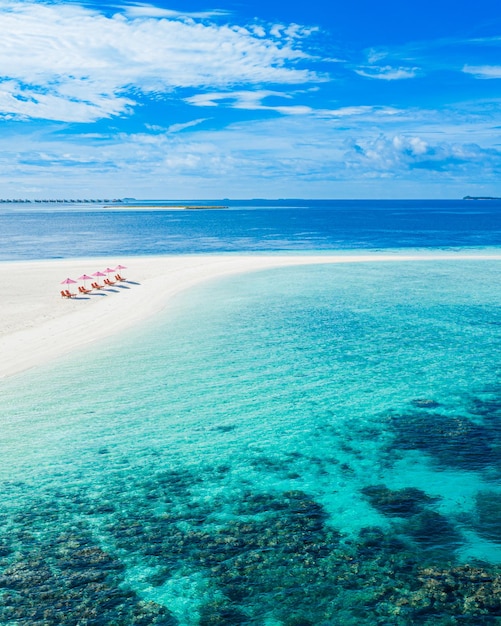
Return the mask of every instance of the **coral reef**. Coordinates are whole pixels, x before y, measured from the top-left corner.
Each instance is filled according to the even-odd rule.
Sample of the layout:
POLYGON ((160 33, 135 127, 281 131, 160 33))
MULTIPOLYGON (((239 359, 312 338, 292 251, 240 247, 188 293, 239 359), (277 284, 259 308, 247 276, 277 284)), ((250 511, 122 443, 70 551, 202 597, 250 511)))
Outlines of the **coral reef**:
POLYGON ((501 493, 492 491, 480 491, 476 497, 476 515, 472 525, 475 530, 483 537, 489 540, 496 542, 501 543, 501 493))
POLYGON ((416 398, 411 401, 411 403, 414 407, 421 408, 436 408, 441 405, 436 401, 432 399, 426 398, 416 398))
POLYGON ((25 556, 17 559, 3 569, 0 579, 1 600, 0 607, 0 623, 22 624, 28 626, 71 625, 116 624, 144 626, 175 626, 177 622, 166 608, 151 602, 144 602, 133 592, 122 588, 124 566, 117 558, 84 540, 82 536, 68 533, 57 537, 53 545, 47 546, 40 544, 25 556))
POLYGON ((18 626, 95 625, 104 624, 154 626, 174 626, 177 622, 167 607, 143 600, 123 582, 127 565, 122 556, 140 563, 151 572, 148 581, 153 588, 162 586, 180 571, 202 572, 210 585, 199 599, 198 622, 202 626, 257 624, 271 618, 283 626, 306 626, 325 624, 334 626, 439 625, 494 623, 500 614, 500 568, 487 565, 459 566, 453 558, 458 534, 446 519, 428 508, 434 501, 417 489, 390 490, 380 484, 367 488, 364 493, 394 524, 393 530, 365 526, 356 539, 349 540, 333 527, 324 508, 305 492, 298 490, 270 493, 247 490, 234 502, 233 518, 215 523, 214 514, 223 503, 216 498, 190 503, 188 472, 163 472, 142 482, 127 481, 129 488, 112 492, 115 508, 104 498, 98 508, 80 492, 71 500, 51 497, 23 516, 19 513, 9 531, 13 549, 4 549, 0 556, 0 622, 18 626), (84 521, 75 524, 75 513, 90 513, 102 520, 100 536, 107 537, 107 550, 99 545, 84 521), (153 512, 160 501, 165 502, 168 510, 153 512), (439 546, 441 559, 435 558, 439 546))
POLYGON ((410 487, 398 490, 391 490, 384 485, 371 485, 360 490, 369 500, 372 506, 382 513, 387 516, 410 517, 421 512, 426 504, 436 501, 436 499, 429 496, 419 489, 410 487))
MULTIPOLYGON (((200 626, 273 624, 284 626, 458 626, 501 625, 501 566, 478 562, 458 563, 456 550, 463 540, 454 517, 443 516, 437 499, 416 488, 391 489, 381 482, 360 488, 360 496, 380 513, 381 526, 365 526, 355 535, 344 533, 316 496, 305 489, 278 489, 278 485, 304 484, 299 473, 303 464, 315 465, 319 478, 328 486, 333 467, 342 481, 358 480, 355 442, 347 435, 337 449, 350 456, 337 458, 334 450, 324 457, 298 452, 268 457, 259 449, 247 467, 272 479, 260 485, 244 477, 233 483, 230 462, 173 464, 147 474, 117 458, 112 479, 88 490, 89 482, 43 486, 13 481, 3 485, 6 496, 0 524, 0 623, 11 626, 173 626, 185 623, 168 603, 170 582, 192 576, 205 582, 188 597, 194 611, 192 621, 200 626), (135 590, 129 568, 140 568, 149 597, 135 590)), ((486 469, 499 464, 499 401, 491 398, 471 402, 471 419, 430 412, 434 402, 417 398, 410 413, 389 416, 390 433, 380 440, 386 465, 409 449, 428 453, 438 467, 482 472, 485 480, 491 479, 486 469)), ((501 495, 494 484, 477 494, 473 514, 460 520, 488 541, 501 542, 501 495)), ((346 506, 346 499, 333 488, 328 493, 337 507, 346 506)), ((108 459, 114 452, 111 447, 96 447, 96 456, 108 459)))
POLYGON ((491 434, 489 429, 465 417, 452 417, 436 413, 421 411, 419 412, 394 415, 390 416, 390 425, 395 434, 394 446, 401 449, 414 449, 421 450, 431 455, 438 465, 473 471, 477 471, 498 461, 498 456, 495 450, 491 445, 491 434))

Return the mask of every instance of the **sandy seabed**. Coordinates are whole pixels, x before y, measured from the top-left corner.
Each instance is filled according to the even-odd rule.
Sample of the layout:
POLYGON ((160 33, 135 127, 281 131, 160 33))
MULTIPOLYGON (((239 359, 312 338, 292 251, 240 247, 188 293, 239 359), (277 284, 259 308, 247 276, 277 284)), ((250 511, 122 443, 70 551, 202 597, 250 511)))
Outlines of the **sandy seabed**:
POLYGON ((220 255, 188 255, 109 258, 109 257, 0 263, 0 378, 12 375, 73 351, 83 345, 121 331, 167 307, 173 296, 201 282, 229 275, 280 267, 331 263, 452 259, 501 259, 500 252, 486 254, 457 252, 420 252, 413 254, 398 252, 372 253, 349 253, 310 255, 257 255, 230 254, 220 255), (61 297, 60 292, 66 286, 60 283, 68 277, 76 280, 81 275, 94 273, 119 264, 127 267, 120 273, 128 280, 102 290, 94 290, 88 294, 78 294, 78 287, 82 281, 68 287, 79 296, 69 299, 61 297))

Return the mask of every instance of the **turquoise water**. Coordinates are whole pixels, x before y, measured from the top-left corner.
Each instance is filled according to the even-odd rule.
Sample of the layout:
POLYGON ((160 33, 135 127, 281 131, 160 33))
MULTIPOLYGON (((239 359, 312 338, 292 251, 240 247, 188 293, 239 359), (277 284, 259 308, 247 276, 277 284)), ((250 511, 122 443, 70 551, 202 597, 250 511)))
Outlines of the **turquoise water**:
POLYGON ((262 624, 268 626, 501 623, 501 388, 499 358, 501 335, 501 290, 498 260, 359 263, 269 270, 204 284, 178 297, 172 308, 133 330, 1 383, 3 423, 0 453, 2 500, 0 540, 0 624, 179 624, 189 626, 220 624, 262 624))

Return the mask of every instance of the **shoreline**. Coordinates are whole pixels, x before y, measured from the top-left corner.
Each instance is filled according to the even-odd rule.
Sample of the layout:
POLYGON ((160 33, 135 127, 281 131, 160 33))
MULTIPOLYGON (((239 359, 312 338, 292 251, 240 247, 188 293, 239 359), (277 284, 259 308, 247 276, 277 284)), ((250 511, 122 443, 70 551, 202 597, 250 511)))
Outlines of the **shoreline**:
MULTIPOLYGON (((501 252, 486 253, 457 251, 423 251, 407 253, 393 251, 360 253, 356 250, 322 254, 219 254, 124 257, 117 259, 102 257, 32 261, 0 262, 0 291, 2 295, 2 306, 0 310, 0 379, 16 374, 76 350, 80 347, 123 331, 163 310, 176 295, 203 282, 232 275, 289 266, 344 263, 455 260, 501 260, 501 252), (91 274, 106 267, 116 267, 117 263, 128 267, 120 272, 128 281, 72 299, 61 298, 60 291, 67 286, 59 284, 67 277, 76 278, 85 273, 91 274)), ((78 293, 78 282, 71 291, 78 293)))

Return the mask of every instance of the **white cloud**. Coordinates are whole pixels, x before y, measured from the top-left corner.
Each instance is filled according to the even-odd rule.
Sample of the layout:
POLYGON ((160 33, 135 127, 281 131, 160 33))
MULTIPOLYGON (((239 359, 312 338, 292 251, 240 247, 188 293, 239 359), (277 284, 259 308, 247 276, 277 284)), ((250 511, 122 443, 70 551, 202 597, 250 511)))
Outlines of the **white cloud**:
POLYGON ((380 61, 388 56, 388 51, 371 48, 367 53, 367 57, 368 61, 371 65, 380 61))
POLYGON ((474 75, 476 78, 485 79, 501 79, 501 66, 473 66, 465 65, 462 71, 465 73, 474 75))
POLYGON ((202 12, 182 12, 158 7, 145 3, 132 3, 124 7, 124 13, 131 17, 142 17, 169 18, 191 17, 195 19, 206 18, 211 18, 227 16, 230 12, 221 10, 217 10, 202 12))
POLYGON ((401 67, 395 68, 386 64, 386 66, 367 66, 355 69, 355 72, 361 76, 372 79, 386 80, 388 81, 414 78, 419 70, 416 66, 411 68, 407 67, 401 67))
POLYGON ((392 141, 392 144, 395 150, 401 153, 405 153, 409 154, 413 156, 420 156, 425 154, 429 151, 429 146, 427 142, 422 139, 418 137, 410 137, 410 138, 399 136, 395 136, 392 141))
POLYGON ((322 116, 317 111, 300 116, 291 115, 262 120, 239 121, 219 130, 208 125, 184 129, 182 141, 173 129, 153 127, 150 132, 110 135, 83 134, 75 137, 62 133, 59 125, 54 125, 55 133, 35 129, 32 134, 17 135, 15 141, 4 133, 0 137, 0 181, 6 197, 33 197, 27 189, 38 188, 34 196, 84 196, 90 179, 96 196, 167 197, 255 197, 256 188, 263 197, 335 197, 346 196, 413 197, 429 193, 430 197, 462 195, 474 189, 480 179, 493 196, 501 174, 501 155, 492 126, 501 123, 494 103, 481 115, 478 110, 467 120, 471 104, 458 111, 420 110, 389 112, 377 107, 343 107, 322 116), (53 190, 54 180, 58 185, 58 194, 53 190))
POLYGON ((262 25, 252 25, 251 28, 252 33, 258 37, 264 37, 266 36, 266 32, 262 25))
POLYGON ((57 93, 44 93, 40 90, 25 88, 19 83, 15 81, 7 81, 0 84, 0 117, 10 119, 14 117, 27 118, 42 118, 47 120, 71 122, 92 122, 99 118, 122 114, 128 110, 133 101, 127 98, 117 96, 110 98, 98 92, 91 93, 92 85, 85 89, 85 99, 75 99, 77 88, 72 95, 66 95, 67 90, 66 86, 57 93), (87 101, 90 94, 92 102, 87 101))
POLYGON ((47 4, 9 0, 0 0, 0 21, 2 28, 0 47, 1 89, 0 114, 84 122, 127 113, 134 104, 132 92, 147 94, 169 93, 178 88, 225 87, 229 85, 275 83, 296 84, 319 79, 314 72, 297 68, 296 63, 309 57, 296 44, 311 32, 296 25, 273 28, 266 34, 263 29, 250 29, 197 21, 191 18, 171 19, 162 15, 151 17, 150 5, 137 5, 128 9, 128 14, 117 13, 111 17, 73 3, 47 4), (140 17, 131 15, 135 10, 141 13, 140 17))
POLYGON ((406 171, 413 171, 420 170, 434 172, 446 172, 450 175, 457 171, 461 171, 470 173, 483 171, 484 176, 492 174, 492 168, 498 169, 501 165, 501 151, 483 148, 477 144, 471 143, 459 143, 451 141, 440 141, 433 144, 419 136, 398 135, 391 137, 382 134, 375 138, 367 138, 350 143, 347 154, 347 161, 350 167, 378 172, 387 172, 396 175, 401 174, 406 171))
POLYGON ((373 120, 373 116, 394 116, 402 112, 397 109, 390 107, 360 106, 351 106, 349 107, 343 107, 336 109, 319 111, 320 113, 337 118, 353 117, 355 116, 362 117, 366 119, 370 117, 371 122, 373 120))
POLYGON ((254 91, 216 92, 213 93, 201 94, 186 98, 186 102, 194 106, 213 107, 219 106, 223 104, 227 107, 237 109, 274 111, 286 115, 305 115, 313 112, 313 108, 306 106, 294 105, 290 106, 272 105, 263 103, 264 98, 274 97, 290 99, 291 95, 280 92, 268 90, 258 90, 254 91))
POLYGON ((207 120, 207 118, 201 118, 184 123, 173 124, 169 126, 167 130, 169 133, 173 133, 177 132, 193 127, 197 126, 207 120))
POLYGON ((230 108, 250 110, 263 110, 274 111, 286 115, 306 115, 313 118, 326 119, 358 118, 358 123, 372 123, 385 117, 394 117, 405 113, 401 110, 392 107, 376 106, 360 106, 342 107, 335 109, 316 109, 309 106, 299 105, 273 105, 265 103, 267 98, 293 99, 294 95, 270 90, 254 90, 252 91, 216 92, 195 95, 186 99, 188 103, 195 106, 208 107, 224 106, 230 108))

